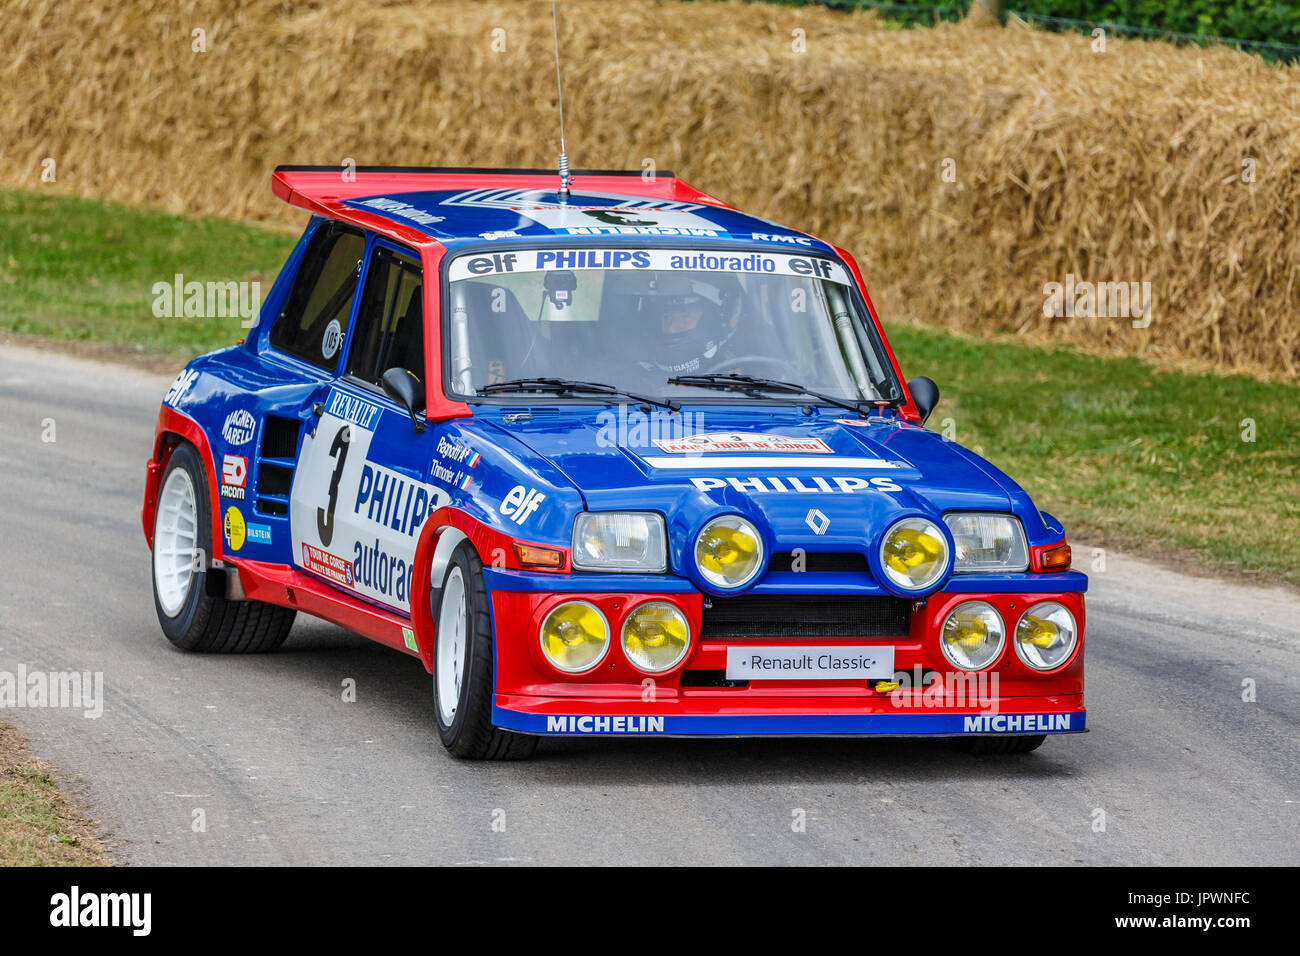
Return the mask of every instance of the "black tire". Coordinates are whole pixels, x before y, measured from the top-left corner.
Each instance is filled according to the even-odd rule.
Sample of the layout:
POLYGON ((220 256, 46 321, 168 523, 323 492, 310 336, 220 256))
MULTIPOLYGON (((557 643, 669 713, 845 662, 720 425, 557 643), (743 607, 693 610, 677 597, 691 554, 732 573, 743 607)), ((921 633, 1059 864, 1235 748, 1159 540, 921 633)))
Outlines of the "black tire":
POLYGON ((186 596, 175 615, 167 615, 160 599, 157 562, 151 557, 151 571, 156 612, 164 634, 173 645, 185 651, 204 653, 260 653, 274 651, 283 643, 292 626, 296 612, 291 609, 252 600, 233 601, 226 598, 225 571, 210 569, 211 543, 211 508, 204 466, 198 452, 189 443, 181 443, 174 450, 160 481, 155 516, 154 545, 158 545, 157 532, 162 520, 163 490, 173 472, 181 468, 188 474, 195 494, 197 546, 204 557, 190 579, 186 596))
POLYGON ((440 628, 443 617, 443 604, 449 600, 459 601, 459 593, 449 593, 448 582, 458 573, 463 586, 465 651, 462 659, 459 691, 450 723, 445 720, 439 691, 443 667, 438 642, 442 636, 436 632, 433 656, 433 710, 440 738, 445 748, 455 757, 476 760, 507 760, 528 759, 535 752, 538 741, 535 736, 514 733, 494 726, 491 721, 492 701, 494 689, 493 648, 489 597, 483 577, 481 561, 469 543, 462 541, 453 552, 432 605, 435 628, 440 628))
POLYGON ((1046 739, 1046 735, 1016 735, 1014 736, 995 736, 954 738, 953 742, 957 749, 973 755, 1001 755, 1024 754, 1038 749, 1046 739))

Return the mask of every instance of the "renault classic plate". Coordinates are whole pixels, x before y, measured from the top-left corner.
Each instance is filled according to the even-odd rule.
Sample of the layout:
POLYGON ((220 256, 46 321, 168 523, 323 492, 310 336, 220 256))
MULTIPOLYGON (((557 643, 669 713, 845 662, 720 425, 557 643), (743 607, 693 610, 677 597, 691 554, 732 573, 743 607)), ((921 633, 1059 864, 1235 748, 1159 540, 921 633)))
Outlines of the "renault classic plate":
POLYGON ((848 646, 841 645, 829 646, 801 645, 797 646, 771 646, 727 647, 726 680, 775 680, 796 679, 807 680, 890 679, 894 672, 894 647, 886 645, 848 646))

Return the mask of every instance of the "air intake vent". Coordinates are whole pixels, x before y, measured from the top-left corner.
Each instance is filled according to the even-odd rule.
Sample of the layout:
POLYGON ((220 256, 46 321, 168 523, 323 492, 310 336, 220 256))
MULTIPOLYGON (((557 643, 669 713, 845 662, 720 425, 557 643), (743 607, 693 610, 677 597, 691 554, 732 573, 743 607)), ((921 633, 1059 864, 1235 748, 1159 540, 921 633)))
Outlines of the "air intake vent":
POLYGON ((267 415, 262 450, 262 458, 281 459, 296 459, 297 447, 300 424, 299 420, 267 415))
POLYGON ((287 516, 289 499, 296 460, 299 433, 301 425, 299 420, 267 415, 265 422, 261 451, 258 463, 256 510, 262 514, 274 516, 287 516))
POLYGON ((870 570, 865 555, 855 552, 813 552, 809 551, 797 555, 793 552, 777 552, 772 555, 767 568, 768 572, 849 572, 869 574, 870 570))
POLYGON ((703 610, 702 635, 703 639, 768 637, 820 638, 825 637, 902 637, 908 635, 910 628, 910 601, 886 596, 747 595, 733 598, 716 598, 703 610))

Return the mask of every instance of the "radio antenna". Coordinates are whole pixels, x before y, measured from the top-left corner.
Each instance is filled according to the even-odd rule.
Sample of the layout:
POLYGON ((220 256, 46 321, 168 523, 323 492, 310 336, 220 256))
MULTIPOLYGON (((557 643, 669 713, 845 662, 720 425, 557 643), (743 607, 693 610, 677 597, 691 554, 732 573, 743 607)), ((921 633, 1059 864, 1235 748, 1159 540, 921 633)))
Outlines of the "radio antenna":
POLYGON ((560 150, 558 171, 560 180, 558 195, 562 200, 570 197, 569 180, 570 182, 569 163, 565 146, 564 127, 563 100, 558 39, 558 17, 556 9, 556 0, 552 0, 553 31, 554 35, 557 82, 557 94, 559 109, 560 133, 560 150))

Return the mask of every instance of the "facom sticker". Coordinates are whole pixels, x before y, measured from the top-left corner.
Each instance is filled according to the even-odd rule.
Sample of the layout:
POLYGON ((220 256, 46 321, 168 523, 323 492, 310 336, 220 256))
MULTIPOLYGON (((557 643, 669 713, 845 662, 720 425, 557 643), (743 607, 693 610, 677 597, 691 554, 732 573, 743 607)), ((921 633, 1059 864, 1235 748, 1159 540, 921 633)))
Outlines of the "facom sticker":
POLYGON ((241 501, 245 499, 248 461, 247 457, 228 454, 224 456, 222 465, 221 496, 241 501))
POLYGON ((239 409, 228 414, 223 425, 222 434, 226 442, 233 447, 241 446, 251 440, 255 431, 256 425, 255 419, 250 412, 244 409, 239 409))

